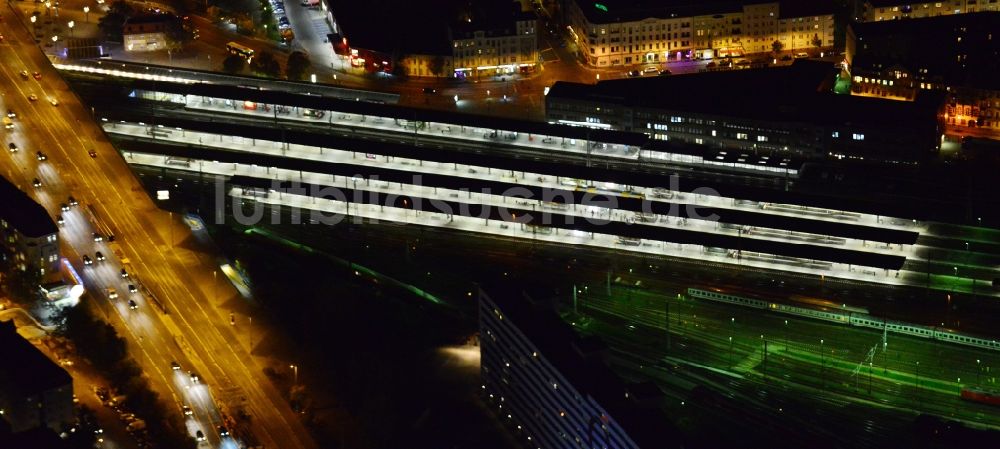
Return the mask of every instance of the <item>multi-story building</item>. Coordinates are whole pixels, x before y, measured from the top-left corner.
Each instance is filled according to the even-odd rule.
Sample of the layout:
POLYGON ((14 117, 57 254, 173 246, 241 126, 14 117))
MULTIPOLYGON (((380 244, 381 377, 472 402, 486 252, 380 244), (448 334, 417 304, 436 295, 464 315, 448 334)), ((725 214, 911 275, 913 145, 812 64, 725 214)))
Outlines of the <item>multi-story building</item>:
POLYGON ((516 10, 502 21, 471 20, 451 28, 452 54, 455 76, 460 77, 482 74, 505 74, 531 71, 539 60, 537 40, 537 17, 533 12, 516 10))
POLYGON ((64 369, 43 354, 29 342, 18 334, 13 320, 0 323, 0 368, 0 418, 8 422, 12 432, 16 433, 38 428, 48 428, 58 433, 67 431, 74 421, 73 388, 72 378, 64 369))
POLYGON ((329 6, 328 18, 334 32, 330 37, 334 52, 344 58, 351 66, 368 70, 406 74, 410 76, 459 77, 504 74, 533 70, 539 59, 537 40, 537 18, 526 2, 464 2, 460 0, 445 0, 434 6, 436 14, 426 15, 426 4, 399 0, 383 0, 376 27, 369 23, 371 5, 358 2, 342 2, 329 6))
POLYGON ((632 1, 590 2, 574 0, 568 2, 566 15, 574 40, 588 63, 598 67, 657 63, 688 58, 708 58, 772 52, 777 48, 784 51, 817 49, 834 46, 834 12, 815 2, 755 1, 700 1, 678 0, 652 4, 632 1))
POLYGON ((581 447, 619 449, 655 448, 662 449, 683 446, 679 435, 666 415, 656 405, 657 393, 647 394, 647 385, 627 385, 603 363, 604 346, 598 341, 578 337, 554 312, 535 305, 522 292, 503 289, 490 289, 496 300, 481 291, 479 311, 482 385, 483 393, 498 415, 527 447, 576 449, 581 447))
POLYGON ((39 270, 39 275, 44 275, 58 270, 59 253, 58 228, 45 209, 4 178, 0 176, 0 236, 3 240, 3 252, 0 257, 8 258, 7 263, 23 271, 29 270, 39 270))
POLYGON ((175 17, 167 14, 156 14, 129 18, 123 26, 124 50, 131 52, 140 52, 166 50, 169 46, 169 33, 175 17))
POLYGON ((945 124, 969 128, 981 128, 1000 133, 1000 56, 1000 40, 996 37, 1000 26, 1000 12, 984 12, 919 19, 861 23, 852 24, 848 29, 847 56, 852 77, 852 94, 912 101, 922 92, 938 91, 946 94, 944 116, 945 124))
POLYGON ((1000 0, 951 0, 912 2, 897 0, 864 0, 864 21, 881 21, 912 18, 923 18, 947 15, 989 11, 1000 11, 1000 0))
POLYGON ((790 66, 769 68, 605 81, 594 84, 556 82, 546 97, 546 115, 549 122, 581 125, 607 129, 643 132, 655 139, 736 151, 757 157, 793 157, 800 159, 848 158, 873 162, 917 162, 936 152, 939 144, 938 112, 942 96, 926 91, 913 102, 905 103, 879 99, 833 94, 832 87, 836 72, 832 64, 819 61, 799 60, 790 66))

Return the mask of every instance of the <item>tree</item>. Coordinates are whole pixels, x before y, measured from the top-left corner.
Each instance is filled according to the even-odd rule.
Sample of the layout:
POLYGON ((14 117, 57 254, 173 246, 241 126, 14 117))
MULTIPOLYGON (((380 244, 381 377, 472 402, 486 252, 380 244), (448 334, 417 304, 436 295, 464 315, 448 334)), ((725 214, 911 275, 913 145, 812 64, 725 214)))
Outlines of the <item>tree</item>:
POLYGON ((295 51, 290 54, 287 61, 286 70, 286 75, 289 80, 302 80, 305 74, 310 69, 311 65, 308 55, 300 51, 295 51))
POLYGON ((250 65, 252 71, 260 75, 272 78, 278 78, 281 73, 281 66, 271 53, 267 52, 262 52, 255 56, 250 65))
POLYGON ((104 35, 106 40, 114 42, 123 42, 123 30, 124 24, 128 19, 136 14, 135 8, 129 3, 123 0, 117 0, 110 5, 107 13, 99 19, 98 26, 104 35))
POLYGON ((784 44, 778 40, 775 40, 772 44, 772 50, 775 54, 779 53, 783 50, 784 46, 784 44))
POLYGON ((175 16, 170 21, 165 31, 169 46, 173 49, 178 49, 193 39, 194 34, 190 27, 185 25, 184 21, 180 18, 175 16))
POLYGON ((445 65, 445 58, 440 55, 434 55, 428 62, 428 68, 431 74, 435 75, 440 76, 444 75, 445 65))
POLYGON ((224 59, 222 64, 223 66, 222 68, 224 72, 233 74, 238 73, 244 70, 247 66, 247 61, 243 57, 234 54, 230 54, 224 59))
POLYGON ((815 33, 811 41, 812 45, 818 48, 822 46, 823 42, 821 38, 816 34, 815 33))

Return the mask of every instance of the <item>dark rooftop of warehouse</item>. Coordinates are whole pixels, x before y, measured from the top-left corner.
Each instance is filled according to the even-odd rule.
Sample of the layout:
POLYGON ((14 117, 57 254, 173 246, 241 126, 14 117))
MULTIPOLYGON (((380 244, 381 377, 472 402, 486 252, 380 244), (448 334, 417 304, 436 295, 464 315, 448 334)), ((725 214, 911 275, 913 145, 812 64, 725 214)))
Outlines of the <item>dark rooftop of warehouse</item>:
POLYGON ((412 54, 433 54, 450 55, 452 50, 449 30, 457 27, 464 28, 463 24, 481 25, 483 30, 495 29, 509 22, 509 27, 513 28, 516 2, 504 0, 478 1, 471 2, 464 0, 370 0, 366 1, 327 1, 340 29, 340 34, 346 37, 351 47, 387 53, 412 54))
POLYGON ((4 177, 0 176, 0 216, 23 235, 27 237, 36 238, 57 233, 58 229, 46 210, 39 204, 33 200, 25 193, 12 184, 4 177))
MULTIPOLYGON (((649 18, 665 19, 741 12, 744 4, 755 4, 764 3, 764 0, 597 0, 574 0, 591 24, 638 21, 649 18)), ((776 0, 780 2, 779 13, 781 17, 799 17, 831 14, 835 11, 833 2, 826 0, 776 0)))
POLYGON ((923 92, 914 103, 835 94, 831 92, 836 71, 832 64, 820 61, 798 60, 791 66, 710 72, 705 73, 602 81, 596 84, 557 82, 550 90, 546 101, 562 99, 617 104, 624 106, 741 117, 766 121, 803 122, 822 125, 835 125, 847 122, 871 126, 906 127, 936 119, 936 114, 941 100, 932 92, 923 92))
POLYGON ((1000 27, 1000 12, 982 12, 913 19, 894 20, 852 24, 851 28, 857 39, 856 54, 852 62, 852 66, 872 70, 881 70, 899 67, 915 73, 919 70, 926 70, 920 78, 931 80, 939 79, 949 85, 996 90, 1000 90, 1000 41, 996 35, 1000 27))

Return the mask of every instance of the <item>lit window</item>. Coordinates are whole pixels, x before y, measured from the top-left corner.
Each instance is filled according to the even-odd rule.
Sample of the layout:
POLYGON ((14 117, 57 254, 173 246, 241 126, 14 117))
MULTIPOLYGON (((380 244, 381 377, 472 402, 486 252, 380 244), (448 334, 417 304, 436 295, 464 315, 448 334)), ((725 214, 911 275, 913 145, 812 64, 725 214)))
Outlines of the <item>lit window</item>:
POLYGON ((835 138, 839 138, 839 132, 837 131, 833 131, 832 133, 832 137, 835 138))
POLYGON ((696 138, 695 141, 696 144, 702 144, 704 143, 702 138, 696 138))
POLYGON ((760 142, 767 142, 767 137, 762 135, 758 135, 757 137, 757 141, 760 142))
POLYGON ((711 134, 713 137, 717 136, 717 134, 716 130, 713 130, 712 129, 711 134))
POLYGON ((737 139, 742 140, 747 140, 748 138, 748 134, 746 133, 737 133, 736 136, 737 139))
POLYGON ((855 140, 861 141, 865 139, 865 135, 863 134, 857 133, 853 133, 852 137, 855 140))

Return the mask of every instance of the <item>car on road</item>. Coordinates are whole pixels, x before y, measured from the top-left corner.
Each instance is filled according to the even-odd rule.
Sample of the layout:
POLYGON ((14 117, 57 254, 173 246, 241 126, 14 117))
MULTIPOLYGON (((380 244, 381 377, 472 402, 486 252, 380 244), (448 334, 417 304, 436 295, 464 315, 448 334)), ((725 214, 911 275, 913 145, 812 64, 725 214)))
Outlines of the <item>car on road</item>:
POLYGON ((200 383, 200 376, 192 371, 190 372, 189 373, 190 379, 192 383, 200 383))
POLYGON ((23 70, 18 74, 24 79, 28 79, 29 75, 28 71, 27 70, 23 70))
POLYGON ((56 218, 56 221, 58 225, 63 225, 65 222, 61 214, 58 214, 56 218))
POLYGON ((120 272, 120 276, 123 278, 128 278, 129 276, 129 274, 125 268, 121 268, 120 272))
POLYGON ((176 361, 172 361, 171 364, 171 369, 175 371, 179 371, 181 368, 181 366, 176 361))
POLYGON ((671 71, 667 69, 664 69, 659 71, 658 75, 663 76, 667 76, 672 74, 672 72, 671 71))
POLYGON ((137 303, 133 300, 129 300, 128 303, 129 309, 132 310, 136 310, 138 306, 137 303))
POLYGON ((87 255, 83 255, 82 258, 84 265, 89 265, 93 264, 93 262, 91 258, 87 255))
POLYGON ((93 238, 94 242, 102 242, 104 239, 102 235, 99 233, 95 232, 91 235, 93 235, 93 238))
POLYGON ((71 206, 78 206, 79 203, 78 202, 71 194, 69 197, 68 195, 68 204, 71 206))
POLYGON ((52 106, 58 106, 59 104, 58 100, 53 97, 51 97, 50 96, 49 101, 52 106))
POLYGON ((201 430, 197 430, 195 434, 195 437, 198 442, 201 442, 206 441, 205 435, 204 434, 201 430))
POLYGON ((433 94, 437 92, 438 91, 434 88, 430 87, 426 87, 424 88, 423 89, 423 93, 428 94, 433 94))
POLYGON ((38 96, 33 93, 28 95, 28 100, 33 102, 38 100, 38 96))
POLYGON ((131 293, 137 293, 137 287, 133 284, 129 284, 128 287, 128 291, 131 293))
POLYGON ((6 114, 8 118, 16 118, 17 115, 15 111, 11 109, 8 109, 6 114))
POLYGON ((105 257, 102 252, 98 251, 95 253, 95 257, 97 261, 104 261, 105 259, 105 257))
POLYGON ((19 149, 15 143, 11 142, 8 145, 9 151, 12 153, 17 152, 19 149))
POLYGON ((110 300, 116 299, 118 298, 118 294, 115 288, 111 287, 109 287, 105 290, 107 291, 107 295, 110 300))
POLYGON ((34 187, 39 188, 42 186, 42 183, 40 179, 38 178, 34 178, 32 183, 34 187))
POLYGON ((794 58, 798 59, 807 58, 809 57, 809 54, 805 52, 797 52, 799 53, 795 53, 794 58))
POLYGON ((225 426, 218 426, 218 430, 220 437, 226 437, 230 435, 229 431, 228 430, 225 426))
POLYGON ((47 160, 47 156, 42 152, 41 151, 37 151, 36 153, 36 157, 38 161, 45 161, 47 160))
POLYGON ((187 405, 182 405, 182 412, 184 416, 192 416, 193 414, 193 410, 187 405))
POLYGON ((88 153, 91 158, 96 158, 97 156, 97 154, 95 150, 91 149, 92 150, 88 150, 88 153))
POLYGON ((786 55, 788 54, 784 55, 779 59, 782 61, 790 61, 793 59, 791 55, 786 55))
POLYGON ((37 80, 39 80, 43 77, 42 76, 38 71, 36 71, 32 73, 32 77, 37 80))
POLYGON ((69 205, 68 205, 65 203, 61 203, 60 208, 63 212, 68 212, 70 209, 69 205))
POLYGON ((637 70, 635 70, 627 72, 627 76, 630 77, 639 77, 643 74, 637 70))
POLYGON ((657 67, 653 66, 651 67, 647 67, 643 69, 643 73, 656 73, 660 70, 657 67))

